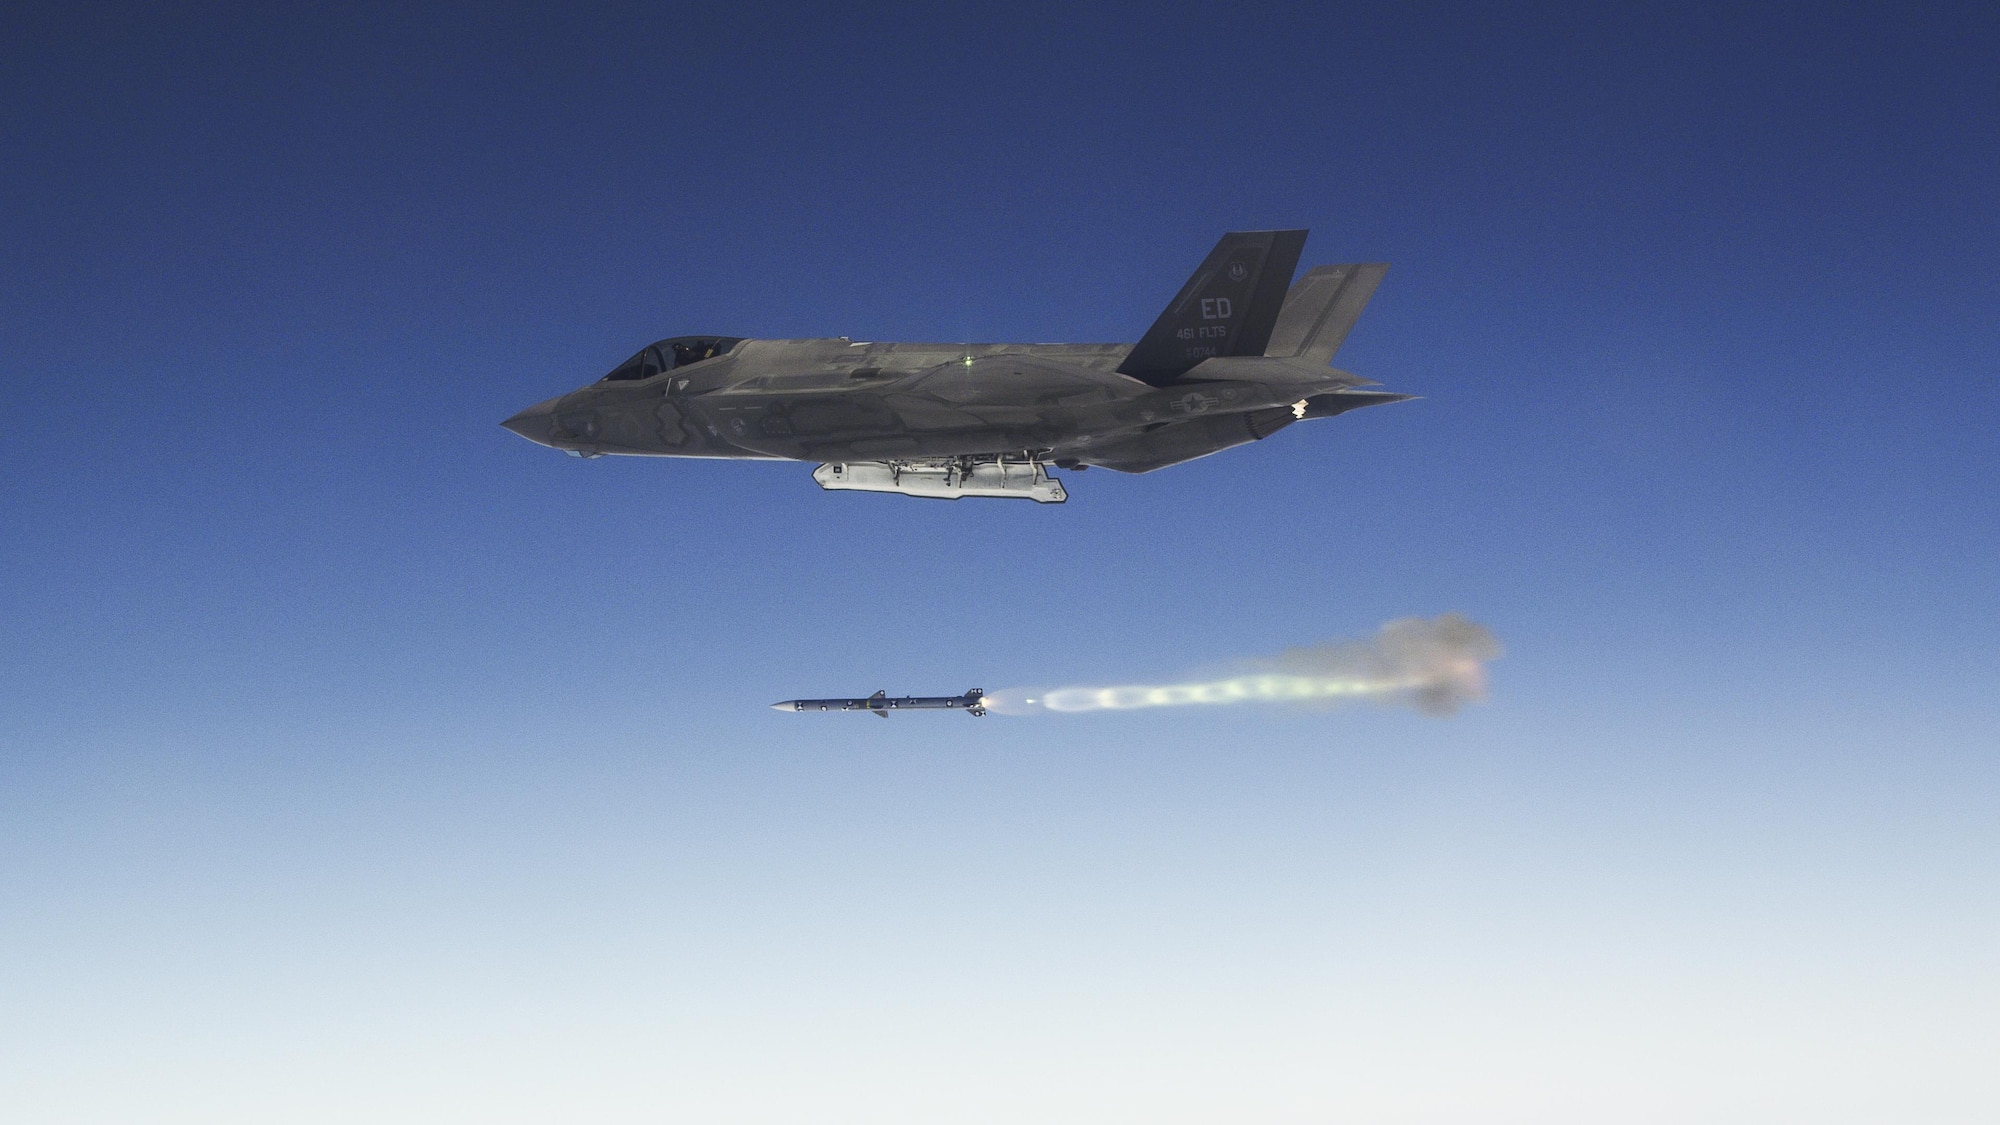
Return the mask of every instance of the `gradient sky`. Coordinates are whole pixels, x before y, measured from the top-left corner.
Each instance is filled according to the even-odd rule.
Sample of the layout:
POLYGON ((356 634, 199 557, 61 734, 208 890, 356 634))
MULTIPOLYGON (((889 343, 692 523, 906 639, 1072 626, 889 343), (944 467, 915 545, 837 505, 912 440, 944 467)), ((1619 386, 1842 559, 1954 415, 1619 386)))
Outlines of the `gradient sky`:
POLYGON ((33 1122, 1603 1122, 1992 1122, 2000 1110, 2000 706, 1994 692, 2000 585, 2000 22, 1991 5, 1376 5, 1251 12, 1229 5, 824 11, 746 3, 708 7, 7 5, 0 24, 0 858, 0 1117, 33 1122), (1304 263, 1394 263, 1338 362, 1421 401, 1365 411, 1152 475, 1071 474, 1067 506, 821 493, 804 465, 559 457, 498 428, 510 412, 593 379, 647 341, 679 333, 949 340, 1135 340, 1224 229, 1311 227, 1304 263), (1493 700, 1446 721, 1399 711, 1193 711, 1016 719, 781 717, 764 705, 791 696, 1162 678, 1453 610, 1502 637, 1493 700))

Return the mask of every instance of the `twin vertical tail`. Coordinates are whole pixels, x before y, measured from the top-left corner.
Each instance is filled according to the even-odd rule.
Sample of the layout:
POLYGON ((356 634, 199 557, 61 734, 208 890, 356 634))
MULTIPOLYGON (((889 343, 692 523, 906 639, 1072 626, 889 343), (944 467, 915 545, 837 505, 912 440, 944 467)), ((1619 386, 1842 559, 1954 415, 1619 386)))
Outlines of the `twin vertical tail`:
POLYGON ((1306 239, 1307 230, 1232 232, 1225 235, 1117 370, 1159 387, 1173 382, 1193 366, 1210 357, 1265 354, 1306 239))
POLYGON ((1291 284, 1308 232, 1301 230, 1226 233, 1151 328, 1127 356, 1118 371, 1159 387, 1171 384, 1204 359, 1227 356, 1264 356, 1301 360, 1316 366, 1328 365, 1388 269, 1384 263, 1320 266, 1291 284))
POLYGON ((1317 367, 1328 366, 1388 270, 1385 262, 1316 267, 1298 279, 1284 298, 1283 307, 1263 353, 1267 356, 1302 359, 1317 367))

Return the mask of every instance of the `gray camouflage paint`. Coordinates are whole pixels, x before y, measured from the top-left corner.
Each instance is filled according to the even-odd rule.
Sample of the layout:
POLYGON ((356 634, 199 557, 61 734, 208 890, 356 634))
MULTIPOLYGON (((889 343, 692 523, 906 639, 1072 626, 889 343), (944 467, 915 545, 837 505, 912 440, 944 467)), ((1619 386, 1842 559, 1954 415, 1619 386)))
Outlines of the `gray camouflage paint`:
MULTIPOLYGON (((1266 437, 1295 422, 1411 397, 1355 390, 1370 382, 1327 365, 1387 266, 1369 265, 1314 269, 1290 288, 1273 328, 1267 308, 1261 355, 1205 355, 1198 342, 1186 345, 1185 370, 1123 375, 1118 368, 1140 349, 1171 346, 1174 334, 1193 341, 1205 310, 1254 319, 1259 311, 1202 295, 1200 270, 1141 344, 944 344, 857 342, 846 338, 726 341, 727 351, 641 379, 603 380, 529 408, 502 424, 531 441, 580 454, 799 460, 809 462, 931 462, 948 459, 1028 458, 1066 468, 1098 466, 1126 472, 1147 472, 1266 437)), ((1244 255, 1243 239, 1304 232, 1249 232, 1227 235, 1210 259, 1244 255)), ((1227 270, 1209 270, 1219 284, 1256 285, 1232 260, 1227 270)))

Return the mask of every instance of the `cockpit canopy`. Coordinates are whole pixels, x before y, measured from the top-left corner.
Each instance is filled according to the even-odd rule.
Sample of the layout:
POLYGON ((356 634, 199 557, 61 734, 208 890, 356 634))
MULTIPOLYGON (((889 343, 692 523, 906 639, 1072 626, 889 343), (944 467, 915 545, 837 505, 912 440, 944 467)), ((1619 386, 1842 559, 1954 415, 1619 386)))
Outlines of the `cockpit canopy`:
POLYGON ((741 338, 694 336, 683 336, 660 341, 642 350, 604 377, 604 381, 635 381, 650 378, 661 373, 725 354, 741 342, 741 338))

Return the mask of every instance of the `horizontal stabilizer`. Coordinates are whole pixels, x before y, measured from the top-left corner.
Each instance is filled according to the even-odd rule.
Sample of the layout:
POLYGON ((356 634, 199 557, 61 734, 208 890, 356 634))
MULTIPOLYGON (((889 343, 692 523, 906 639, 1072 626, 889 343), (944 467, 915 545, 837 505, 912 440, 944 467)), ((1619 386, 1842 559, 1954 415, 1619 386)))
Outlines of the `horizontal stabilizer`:
POLYGON ((1363 407, 1411 400, 1417 396, 1397 393, 1361 391, 1343 391, 1312 396, 1304 400, 1305 407, 1298 417, 1308 419, 1333 417, 1351 410, 1363 407))

